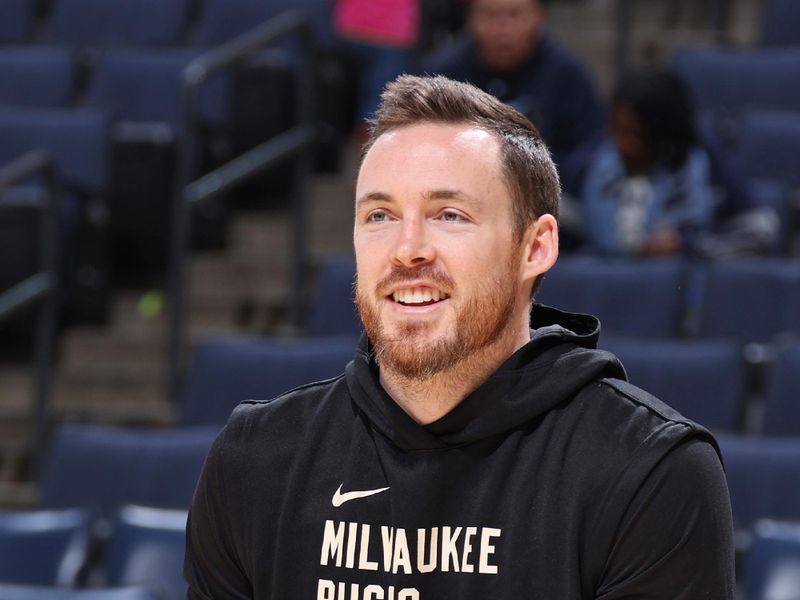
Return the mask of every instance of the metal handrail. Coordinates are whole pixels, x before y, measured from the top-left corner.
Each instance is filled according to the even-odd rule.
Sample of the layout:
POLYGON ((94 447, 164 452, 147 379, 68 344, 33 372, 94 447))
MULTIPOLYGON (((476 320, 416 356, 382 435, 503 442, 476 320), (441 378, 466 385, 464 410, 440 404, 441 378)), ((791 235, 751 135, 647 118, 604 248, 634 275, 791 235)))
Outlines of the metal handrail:
POLYGON ((190 211, 192 205, 204 201, 245 182, 277 162, 296 155, 293 172, 295 196, 292 201, 293 234, 291 252, 292 294, 291 319, 298 325, 303 315, 307 258, 306 228, 310 179, 313 167, 312 144, 314 138, 311 58, 313 49, 312 31, 308 18, 298 11, 290 11, 262 24, 237 38, 196 58, 184 68, 181 78, 181 126, 174 196, 168 288, 167 376, 166 387, 167 400, 178 402, 184 365, 187 312, 187 279, 186 266, 190 233, 190 211), (194 120, 201 86, 215 73, 241 63, 269 44, 291 34, 299 34, 301 56, 299 72, 296 78, 297 124, 291 128, 207 174, 193 181, 196 170, 197 129, 194 120))
MULTIPOLYGON (((57 253, 58 241, 58 225, 56 211, 56 181, 54 164, 49 155, 42 151, 31 151, 0 169, 0 194, 8 187, 36 176, 42 176, 45 184, 45 191, 25 202, 41 211, 40 262, 40 271, 0 294, 0 322, 10 318, 21 309, 38 303, 38 311, 33 369, 33 409, 31 413, 31 455, 32 469, 36 474, 40 468, 46 440, 46 418, 52 386, 55 336, 58 301, 57 253)), ((0 195, 0 206, 4 204, 0 195)))

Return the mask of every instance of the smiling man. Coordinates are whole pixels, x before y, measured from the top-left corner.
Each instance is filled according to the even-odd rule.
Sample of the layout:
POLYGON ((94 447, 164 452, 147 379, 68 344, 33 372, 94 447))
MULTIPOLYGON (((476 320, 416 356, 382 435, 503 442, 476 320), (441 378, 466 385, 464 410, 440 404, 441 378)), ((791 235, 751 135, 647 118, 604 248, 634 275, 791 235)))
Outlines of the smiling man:
POLYGON ((709 433, 626 381, 623 369, 612 355, 595 349, 600 327, 596 319, 535 305, 531 316, 531 299, 542 277, 557 259, 558 176, 545 146, 526 117, 474 87, 444 78, 402 77, 388 86, 366 147, 357 182, 354 241, 357 263, 356 300, 366 332, 343 376, 296 389, 270 401, 246 401, 237 408, 209 454, 190 512, 185 569, 190 599, 233 598, 338 600, 659 599, 733 598, 733 559, 730 508, 717 445, 709 433))

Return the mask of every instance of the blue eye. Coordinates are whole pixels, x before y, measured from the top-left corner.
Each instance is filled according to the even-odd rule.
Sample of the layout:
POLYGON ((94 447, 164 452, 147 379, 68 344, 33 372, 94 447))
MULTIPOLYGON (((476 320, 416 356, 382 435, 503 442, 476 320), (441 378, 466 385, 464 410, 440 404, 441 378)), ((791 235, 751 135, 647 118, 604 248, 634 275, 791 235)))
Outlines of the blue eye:
POLYGON ((465 219, 460 213, 453 211, 448 210, 442 212, 441 219, 445 222, 453 223, 465 221, 465 219))
POLYGON ((366 221, 372 223, 377 223, 384 222, 388 220, 389 216, 386 212, 382 211, 374 211, 368 215, 366 221))

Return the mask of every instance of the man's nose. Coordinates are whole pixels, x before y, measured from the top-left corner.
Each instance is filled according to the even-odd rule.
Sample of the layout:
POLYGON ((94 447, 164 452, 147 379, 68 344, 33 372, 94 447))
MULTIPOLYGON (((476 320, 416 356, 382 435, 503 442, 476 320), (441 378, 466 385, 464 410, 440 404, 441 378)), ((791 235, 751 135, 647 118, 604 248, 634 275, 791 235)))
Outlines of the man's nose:
POLYGON ((420 218, 411 218, 403 221, 399 234, 393 258, 395 262, 409 267, 416 266, 432 261, 435 256, 435 251, 428 228, 424 219, 420 218))

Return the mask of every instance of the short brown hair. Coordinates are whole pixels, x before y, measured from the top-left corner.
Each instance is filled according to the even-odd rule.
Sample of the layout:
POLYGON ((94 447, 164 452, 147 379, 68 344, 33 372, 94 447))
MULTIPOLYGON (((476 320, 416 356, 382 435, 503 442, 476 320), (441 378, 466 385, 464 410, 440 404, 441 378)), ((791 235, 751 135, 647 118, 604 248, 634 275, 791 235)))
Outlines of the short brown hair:
POLYGON ((374 119, 369 122, 369 138, 363 149, 362 158, 382 134, 395 129, 420 123, 470 124, 494 134, 500 143, 502 167, 511 198, 515 232, 519 238, 528 226, 545 213, 557 218, 560 193, 559 177, 548 150, 534 125, 521 113, 471 84, 454 81, 442 76, 426 77, 402 75, 387 85, 374 119))

